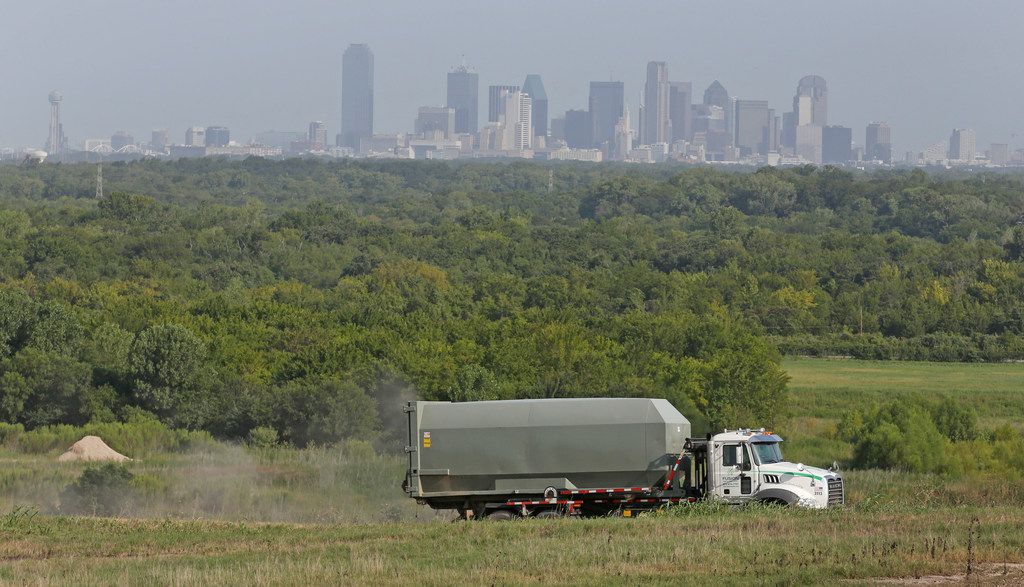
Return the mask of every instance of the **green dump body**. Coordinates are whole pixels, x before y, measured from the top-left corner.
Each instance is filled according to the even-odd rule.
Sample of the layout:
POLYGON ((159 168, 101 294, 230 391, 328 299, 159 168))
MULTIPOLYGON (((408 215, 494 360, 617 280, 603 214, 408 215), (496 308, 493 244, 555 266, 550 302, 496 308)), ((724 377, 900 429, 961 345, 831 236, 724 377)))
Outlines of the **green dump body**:
POLYGON ((487 496, 543 493, 546 488, 571 489, 650 486, 664 477, 691 432, 690 422, 666 400, 635 398, 598 398, 594 399, 544 399, 455 403, 443 402, 413 402, 409 404, 409 471, 406 488, 409 495, 440 507, 462 496, 487 496))

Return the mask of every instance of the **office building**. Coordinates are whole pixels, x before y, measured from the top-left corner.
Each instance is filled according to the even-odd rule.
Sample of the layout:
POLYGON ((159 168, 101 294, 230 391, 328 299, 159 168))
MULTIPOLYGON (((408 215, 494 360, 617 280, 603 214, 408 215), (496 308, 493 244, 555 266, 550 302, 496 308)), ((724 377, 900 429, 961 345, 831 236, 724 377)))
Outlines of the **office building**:
POLYGON ((962 162, 973 162, 976 157, 976 139, 975 132, 971 129, 954 129, 950 137, 949 144, 949 159, 962 162))
POLYGON ((795 129, 795 145, 794 154, 804 161, 818 165, 823 164, 823 135, 824 127, 817 125, 810 124, 808 125, 798 125, 795 129))
POLYGON ((692 133, 692 82, 669 82, 669 117, 671 129, 671 142, 683 140, 690 140, 692 133))
POLYGON ((219 126, 210 126, 205 129, 205 146, 210 147, 225 147, 229 145, 230 141, 230 132, 227 127, 219 126))
POLYGON ((206 147, 206 129, 198 126, 187 129, 186 133, 184 147, 206 147))
POLYGON ((938 164, 944 166, 949 158, 948 141, 939 141, 925 148, 921 155, 920 159, 923 164, 928 165, 938 164))
POLYGON ((152 149, 159 151, 165 151, 170 144, 169 129, 154 129, 151 134, 151 138, 150 145, 152 149))
POLYGON ((111 137, 110 142, 110 146, 113 151, 118 151, 126 147, 135 145, 134 137, 126 131, 121 130, 114 133, 111 137))
POLYGON ((342 66, 342 116, 339 146, 358 149, 362 138, 373 136, 374 104, 374 55, 366 44, 352 44, 344 52, 342 66))
POLYGON ((426 106, 419 108, 414 127, 415 133, 424 137, 434 136, 435 134, 439 134, 441 138, 448 139, 452 138, 455 134, 456 122, 456 109, 448 107, 434 107, 426 106))
POLYGON ((317 151, 325 151, 327 148, 327 133, 325 123, 321 121, 313 121, 308 124, 307 140, 310 144, 310 150, 317 151))
POLYGON ((615 128, 624 114, 624 83, 617 81, 591 81, 590 85, 589 100, 589 112, 591 124, 591 138, 593 146, 610 151, 615 141, 615 128))
POLYGON ((734 145, 739 149, 742 156, 765 155, 778 149, 775 143, 776 126, 774 110, 770 109, 767 101, 757 100, 735 100, 735 106, 734 123, 735 127, 734 136, 734 145))
POLYGON ((287 148, 293 143, 297 141, 302 141, 308 134, 295 131, 277 131, 271 130, 258 133, 254 137, 254 143, 260 145, 275 148, 283 149, 287 148))
POLYGON ((476 134, 478 130, 479 88, 479 74, 462 65, 447 74, 446 106, 455 110, 455 134, 476 134))
POLYGON ((1010 156, 1009 145, 1004 143, 991 143, 988 153, 988 158, 991 163, 997 165, 1004 165, 1010 162, 1010 156))
POLYGON ((592 126, 589 112, 585 110, 569 110, 565 114, 564 140, 569 148, 576 149, 588 149, 592 147, 594 143, 592 136, 592 126))
POLYGON ((552 141, 565 141, 565 118, 564 117, 555 117, 550 120, 549 131, 549 136, 552 141))
POLYGON ((823 128, 823 146, 822 155, 823 163, 828 164, 843 164, 853 160, 852 139, 852 129, 847 127, 839 126, 827 126, 823 128))
POLYGON ((892 164, 892 151, 891 130, 888 124, 884 122, 872 122, 866 127, 865 146, 865 158, 869 160, 880 161, 887 164, 892 164))
POLYGON ((488 122, 493 123, 500 122, 501 117, 504 113, 504 106, 505 104, 504 97, 507 93, 520 91, 521 87, 514 85, 491 85, 488 89, 488 122))
POLYGON ((646 79, 640 129, 640 143, 646 145, 671 141, 670 131, 669 88, 668 72, 666 63, 661 61, 652 61, 647 64, 647 75, 646 79))
POLYGON ((536 74, 531 74, 526 77, 523 86, 523 91, 530 96, 532 108, 532 124, 534 136, 547 136, 549 131, 548 122, 549 116, 547 95, 540 75, 536 74))

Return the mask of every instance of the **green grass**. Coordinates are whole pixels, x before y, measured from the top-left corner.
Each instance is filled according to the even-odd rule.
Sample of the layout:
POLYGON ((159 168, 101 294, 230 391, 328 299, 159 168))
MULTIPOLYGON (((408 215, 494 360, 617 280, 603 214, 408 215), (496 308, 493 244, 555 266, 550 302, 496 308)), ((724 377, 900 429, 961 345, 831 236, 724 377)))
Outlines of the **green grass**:
POLYGON ((847 411, 908 394, 919 393, 932 397, 949 396, 973 405, 983 423, 1019 422, 1024 420, 1024 363, 1006 363, 996 364, 972 363, 877 362, 873 361, 814 359, 788 359, 782 364, 790 376, 790 412, 803 417, 837 418, 847 411))

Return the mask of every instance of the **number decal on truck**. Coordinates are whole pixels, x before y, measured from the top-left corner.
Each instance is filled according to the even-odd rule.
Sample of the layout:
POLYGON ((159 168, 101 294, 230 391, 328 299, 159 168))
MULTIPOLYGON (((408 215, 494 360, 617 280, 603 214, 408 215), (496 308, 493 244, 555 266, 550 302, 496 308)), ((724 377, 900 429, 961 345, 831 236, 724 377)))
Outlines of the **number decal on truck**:
POLYGON ((423 448, 430 448, 431 444, 431 441, 430 432, 423 432, 423 448))

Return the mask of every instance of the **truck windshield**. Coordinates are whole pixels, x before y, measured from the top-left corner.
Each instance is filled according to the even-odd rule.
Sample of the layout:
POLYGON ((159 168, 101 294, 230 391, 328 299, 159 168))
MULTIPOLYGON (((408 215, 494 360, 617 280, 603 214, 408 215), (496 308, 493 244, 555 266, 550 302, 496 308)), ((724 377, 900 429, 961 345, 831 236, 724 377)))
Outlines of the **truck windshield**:
POLYGON ((782 462, 783 458, 781 450, 778 442, 764 442, 760 443, 753 443, 752 445, 755 458, 758 464, 769 464, 782 462))

